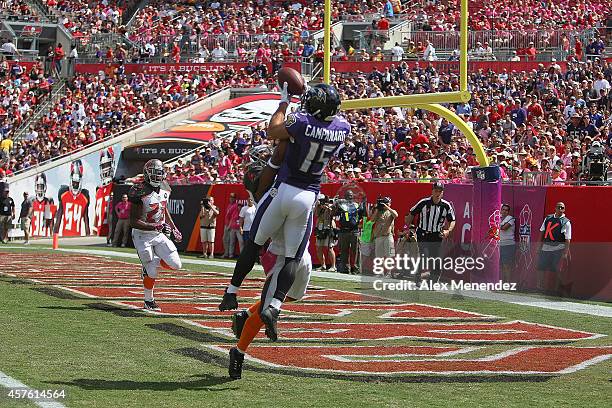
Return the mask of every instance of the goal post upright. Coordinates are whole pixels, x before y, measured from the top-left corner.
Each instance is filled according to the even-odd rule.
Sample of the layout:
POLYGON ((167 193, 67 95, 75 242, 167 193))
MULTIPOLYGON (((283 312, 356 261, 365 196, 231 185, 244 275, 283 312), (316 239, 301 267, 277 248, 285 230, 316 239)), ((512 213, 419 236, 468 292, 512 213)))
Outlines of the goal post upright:
MULTIPOLYGON (((460 87, 459 91, 404 95, 348 100, 342 101, 341 110, 355 110, 382 107, 393 107, 408 106, 426 110, 433 112, 453 123, 466 137, 473 148, 479 163, 482 167, 490 165, 484 148, 471 128, 456 113, 441 105, 443 103, 464 103, 469 101, 471 97, 468 87, 468 0, 461 0, 460 29, 460 42, 459 77, 460 87)), ((324 27, 324 52, 323 83, 330 83, 331 61, 331 0, 325 0, 324 27)))

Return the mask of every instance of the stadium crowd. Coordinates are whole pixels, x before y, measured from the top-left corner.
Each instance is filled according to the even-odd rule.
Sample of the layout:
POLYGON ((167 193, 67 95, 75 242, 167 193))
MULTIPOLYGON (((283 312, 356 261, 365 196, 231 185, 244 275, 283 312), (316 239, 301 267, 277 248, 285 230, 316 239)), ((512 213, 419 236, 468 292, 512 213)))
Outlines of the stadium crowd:
POLYGON ((2 142, 2 173, 15 172, 80 148, 146 122, 228 85, 241 87, 262 86, 257 71, 250 77, 243 72, 237 73, 231 68, 215 71, 205 75, 175 74, 166 75, 138 74, 124 75, 122 66, 117 67, 109 64, 106 69, 98 74, 80 74, 71 79, 65 96, 55 103, 47 114, 39 121, 31 125, 22 139, 13 141, 13 132, 31 111, 42 84, 49 84, 46 79, 33 79, 32 74, 19 79, 13 75, 0 84, 0 96, 4 96, 0 109, 1 132, 6 142, 2 142))
POLYGON ((8 163, 10 156, 19 145, 13 144, 13 135, 16 129, 26 121, 38 104, 42 102, 49 93, 53 83, 53 79, 44 77, 42 66, 37 63, 27 73, 21 65, 17 64, 10 65, 4 56, 0 56, 0 177, 6 173, 9 173, 17 169, 8 163))
MULTIPOLYGON (((4 78, 2 108, 3 165, 14 172, 89 144, 164 113, 224 86, 274 88, 273 74, 287 58, 297 55, 321 58, 323 52, 310 45, 310 34, 322 26, 322 3, 253 1, 239 7, 236 2, 215 0, 200 3, 153 0, 136 13, 128 30, 124 14, 134 11, 137 1, 90 1, 85 9, 75 0, 46 0, 46 4, 76 37, 99 33, 125 34, 137 47, 129 48, 122 43, 98 52, 99 60, 109 63, 100 75, 78 75, 69 81, 69 91, 40 122, 33 124, 22 141, 11 140, 14 132, 31 112, 33 107, 48 90, 52 81, 34 73, 12 73, 5 61, 0 69, 10 74, 4 78), (122 62, 146 61, 146 57, 161 56, 178 62, 184 49, 197 49, 198 61, 222 61, 231 56, 251 63, 238 73, 230 68, 204 75, 125 75, 122 62), (218 40, 234 38, 232 54, 224 48, 230 42, 218 40), (268 72, 266 62, 272 62, 272 73, 268 72)), ((451 106, 476 132, 494 161, 504 166, 506 179, 520 179, 525 172, 549 172, 555 181, 577 180, 579 163, 595 138, 610 146, 610 65, 593 57, 585 63, 570 62, 566 73, 554 61, 531 72, 474 72, 469 80, 473 98, 468 104, 451 106)), ((338 160, 332 162, 325 177, 329 180, 383 178, 426 179, 430 178, 461 179, 469 166, 476 164, 474 154, 453 125, 426 112, 402 109, 347 113, 355 132, 338 160)), ((495 1, 486 0, 474 3, 470 20, 474 30, 582 29, 599 26, 607 16, 606 3, 600 0, 579 2, 495 1)), ((386 70, 331 77, 344 99, 456 90, 459 78, 424 64, 413 70, 400 61, 386 70)), ((199 181, 231 182, 242 179, 240 164, 249 147, 265 141, 264 127, 236 135, 232 141, 215 141, 208 159, 203 155, 172 170, 174 182, 199 181)), ((428 1, 402 11, 423 31, 457 30, 458 2, 428 1)), ((390 18, 402 10, 395 1, 364 1, 334 4, 333 19, 390 18)), ((375 49, 349 53, 342 49, 335 51, 334 59, 378 60, 383 58, 375 49)), ((597 56, 602 50, 600 38, 569 52, 581 60, 581 52, 597 56)), ((11 8, 30 13, 25 6, 11 8)), ((481 47, 487 53, 488 43, 481 47)))
MULTIPOLYGON (((604 146, 608 157, 612 159, 612 117, 610 91, 612 68, 609 63, 597 60, 584 63, 570 63, 564 73, 554 62, 549 68, 540 63, 539 69, 528 72, 476 72, 471 74, 470 85, 473 96, 469 103, 449 106, 472 128, 485 147, 490 159, 501 166, 505 181, 523 181, 531 173, 543 182, 564 183, 578 180, 582 163, 593 142, 598 141, 604 146)), ((419 110, 393 108, 346 112, 346 116, 353 126, 353 135, 337 159, 331 161, 325 174, 327 181, 382 179, 389 181, 405 179, 414 180, 444 179, 450 182, 465 180, 470 166, 478 165, 473 149, 455 126, 434 114, 419 110)), ((358 73, 345 76, 333 74, 332 79, 344 98, 361 98, 456 90, 459 85, 457 75, 437 72, 430 64, 411 70, 403 63, 382 72, 358 73)), ((214 140, 208 148, 199 150, 190 161, 178 161, 170 171, 172 183, 234 182, 242 180, 242 163, 250 147, 265 143, 265 127, 263 122, 248 132, 238 132, 232 140, 214 140)))
MULTIPOLYGON (((562 0, 544 2, 536 0, 483 0, 470 3, 470 30, 509 30, 584 29, 602 26, 609 13, 609 3, 604 0, 572 1, 562 0)), ((425 1, 423 7, 415 7, 406 10, 417 22, 421 29, 425 31, 458 31, 458 23, 460 15, 459 0, 445 2, 435 1, 425 1)))

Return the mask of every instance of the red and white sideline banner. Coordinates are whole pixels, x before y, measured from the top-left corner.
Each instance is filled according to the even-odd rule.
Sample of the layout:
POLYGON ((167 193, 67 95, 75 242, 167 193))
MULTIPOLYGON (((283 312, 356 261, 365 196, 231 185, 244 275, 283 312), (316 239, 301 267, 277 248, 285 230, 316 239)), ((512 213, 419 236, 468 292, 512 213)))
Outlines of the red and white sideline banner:
MULTIPOLYGON (((226 69, 230 67, 237 71, 247 66, 247 62, 214 62, 212 63, 157 63, 135 64, 130 63, 124 64, 125 72, 129 74, 133 73, 156 74, 185 73, 201 74, 219 71, 226 69)), ((75 69, 75 73, 81 73, 96 74, 108 68, 107 64, 98 63, 96 64, 76 64, 75 69)), ((270 63, 266 63, 269 73, 272 67, 270 63)), ((120 64, 109 64, 113 67, 118 67, 120 64)))

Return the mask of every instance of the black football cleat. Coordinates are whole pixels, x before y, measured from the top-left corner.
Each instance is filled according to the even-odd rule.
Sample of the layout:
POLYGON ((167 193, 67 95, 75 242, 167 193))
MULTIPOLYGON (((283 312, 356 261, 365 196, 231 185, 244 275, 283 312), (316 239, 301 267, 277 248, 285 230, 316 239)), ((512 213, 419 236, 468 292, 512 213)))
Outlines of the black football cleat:
POLYGON ((227 292, 227 288, 224 293, 223 298, 219 306, 219 310, 221 311, 234 310, 238 308, 238 304, 236 294, 232 294, 227 292))
POLYGON ((157 311, 161 311, 161 309, 155 301, 156 300, 147 301, 146 299, 144 302, 144 308, 148 310, 157 311))
POLYGON ((236 347, 230 348, 229 355, 230 359, 229 366, 229 374, 230 378, 235 379, 241 379, 242 369, 244 358, 244 354, 239 351, 236 347))
POLYGON ((232 316, 232 330, 234 334, 237 339, 240 339, 241 334, 246 321, 249 317, 247 311, 242 310, 244 311, 235 312, 232 316))
POLYGON ((261 319, 265 325, 266 328, 265 331, 266 336, 272 341, 277 341, 278 338, 277 325, 278 318, 281 311, 271 306, 268 307, 260 313, 261 319))

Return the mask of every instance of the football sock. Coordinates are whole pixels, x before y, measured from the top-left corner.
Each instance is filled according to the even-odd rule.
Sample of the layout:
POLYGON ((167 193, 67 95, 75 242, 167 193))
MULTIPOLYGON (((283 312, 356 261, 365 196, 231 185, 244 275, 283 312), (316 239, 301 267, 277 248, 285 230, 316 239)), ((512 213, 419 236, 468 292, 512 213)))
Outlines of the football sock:
POLYGON ((276 308, 274 309, 280 310, 282 305, 282 303, 279 299, 275 298, 273 298, 270 303, 270 306, 276 308))
MULTIPOLYGON (((261 246, 249 239, 245 244, 243 249, 236 263, 231 281, 230 288, 233 284, 234 288, 239 288, 246 277, 253 268, 259 254, 261 246)), ((228 287, 228 293, 236 293, 234 292, 230 292, 228 287)))
POLYGON ((233 286, 235 285, 229 284, 227 288, 227 293, 233 294, 237 294, 239 287, 233 286))
POLYGON ((244 326, 242 330, 241 336, 238 342, 237 347, 240 352, 245 353, 247 349, 264 324, 260 317, 259 311, 257 308, 254 313, 247 319, 244 326))
POLYGON ((286 263, 280 271, 278 275, 276 289, 273 297, 281 302, 285 299, 287 293, 290 289, 294 282, 298 266, 298 262, 292 258, 286 258, 286 263))
POLYGON ((148 276, 144 276, 143 279, 144 293, 144 297, 145 301, 152 301, 153 299, 153 290, 155 282, 155 279, 148 276))
POLYGON ((261 301, 257 301, 256 303, 250 306, 247 310, 248 317, 249 316, 254 315, 256 311, 258 311, 260 307, 261 301))

